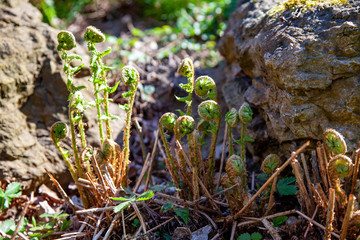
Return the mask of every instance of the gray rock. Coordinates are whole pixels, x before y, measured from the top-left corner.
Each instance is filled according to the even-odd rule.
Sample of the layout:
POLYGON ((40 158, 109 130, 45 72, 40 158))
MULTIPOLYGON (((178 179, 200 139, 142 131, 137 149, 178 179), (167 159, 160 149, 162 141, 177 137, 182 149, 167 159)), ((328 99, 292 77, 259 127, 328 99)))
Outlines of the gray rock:
MULTIPOLYGON (((239 107, 245 98, 260 114, 248 128, 250 137, 256 138, 256 142, 264 143, 288 145, 292 141, 299 141, 305 139, 320 139, 326 128, 334 128, 343 134, 348 141, 349 149, 354 149, 360 139, 360 19, 358 14, 360 9, 360 1, 353 1, 347 6, 327 6, 306 11, 304 9, 290 10, 273 15, 269 14, 269 10, 277 6, 277 0, 260 0, 256 1, 242 1, 230 19, 228 27, 219 45, 219 49, 228 62, 228 68, 227 81, 224 87, 226 97, 228 89, 239 89, 238 94, 231 93, 230 97, 225 98, 229 105, 239 107), (259 127, 262 121, 266 122, 266 127, 259 127), (249 77, 251 81, 251 86, 247 86, 249 77), (282 16, 287 22, 282 20, 282 16)), ((253 154, 263 146, 253 146, 253 154)), ((260 152, 266 154, 267 145, 260 152)), ((288 150, 293 150, 294 146, 288 150)))
MULTIPOLYGON (((0 180, 9 177, 15 177, 24 184, 26 190, 40 185, 45 181, 49 181, 43 168, 47 168, 52 173, 64 184, 68 183, 71 179, 65 164, 50 139, 49 129, 53 123, 60 120, 67 122, 67 104, 68 92, 66 88, 66 78, 62 71, 63 64, 56 50, 56 36, 58 31, 41 22, 41 13, 34 7, 25 1, 0 1, 0 132, 0 180)), ((84 116, 87 126, 88 143, 99 145, 96 109, 89 109, 84 116)), ((120 116, 120 120, 113 121, 113 134, 115 138, 119 135, 124 125, 124 119, 125 113, 118 108, 116 104, 111 104, 110 109, 111 113, 120 116)), ((81 73, 82 78, 76 78, 76 85, 84 85, 89 88, 82 91, 86 99, 91 100, 93 88, 84 75, 89 75, 89 68, 81 73)), ((79 54, 83 56, 84 62, 88 64, 88 57, 83 49, 78 45, 79 54)), ((70 139, 65 139, 64 147, 70 149, 70 139)))

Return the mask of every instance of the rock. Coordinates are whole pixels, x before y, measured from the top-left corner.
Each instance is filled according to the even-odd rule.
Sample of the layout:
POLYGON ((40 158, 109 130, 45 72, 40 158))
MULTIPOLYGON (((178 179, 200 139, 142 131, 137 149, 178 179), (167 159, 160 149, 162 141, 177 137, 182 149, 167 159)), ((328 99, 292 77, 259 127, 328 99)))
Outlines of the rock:
POLYGON ((334 128, 343 134, 348 142, 349 149, 353 150, 360 138, 360 20, 358 16, 360 5, 360 1, 350 1, 350 5, 337 5, 320 7, 308 10, 298 8, 294 11, 287 11, 270 14, 280 1, 270 0, 247 1, 243 0, 230 19, 229 24, 219 44, 219 49, 228 62, 227 81, 224 85, 224 95, 227 96, 228 89, 240 89, 236 95, 233 90, 230 96, 225 98, 229 105, 239 107, 244 98, 260 113, 248 127, 250 137, 255 138, 256 143, 252 148, 252 153, 259 155, 260 151, 264 156, 270 151, 267 142, 273 146, 281 144, 283 149, 292 150, 297 146, 291 142, 298 143, 305 139, 321 139, 322 133, 328 128, 334 128), (265 121, 266 127, 260 127, 265 121), (250 78, 252 86, 248 86, 250 78))
MULTIPOLYGON (((56 50, 57 43, 56 36, 58 31, 41 22, 41 15, 39 11, 26 1, 0 1, 0 119, 0 180, 9 177, 14 177, 23 182, 25 189, 32 189, 49 180, 43 168, 46 168, 59 179, 60 183, 65 184, 69 183, 71 179, 64 162, 57 151, 50 138, 49 129, 53 123, 60 120, 67 122, 67 104, 68 92, 66 88, 66 78, 62 71, 63 64, 56 50)), ((96 109, 89 109, 84 116, 87 126, 88 143, 99 145, 96 109)), ((113 134, 115 138, 119 135, 124 125, 125 113, 118 108, 116 104, 111 104, 110 111, 114 114, 120 116, 120 120, 113 121, 113 134)), ((89 73, 88 67, 75 80, 77 85, 84 85, 89 88, 82 90, 86 100, 92 99, 92 86, 87 80, 89 73)), ((84 58, 84 63, 88 64, 88 57, 79 45, 77 50, 84 58)), ((70 139, 65 139, 64 147, 70 149, 70 139)))

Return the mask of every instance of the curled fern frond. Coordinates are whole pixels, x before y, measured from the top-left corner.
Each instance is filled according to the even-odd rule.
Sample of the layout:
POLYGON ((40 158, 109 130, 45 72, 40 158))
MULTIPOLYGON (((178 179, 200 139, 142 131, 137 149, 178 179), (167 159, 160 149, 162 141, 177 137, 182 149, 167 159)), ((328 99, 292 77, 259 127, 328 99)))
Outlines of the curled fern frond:
POLYGON ((186 115, 178 118, 175 123, 174 130, 175 134, 175 138, 178 140, 185 136, 185 135, 189 134, 194 131, 195 127, 195 120, 190 116, 186 115))
POLYGON ((57 51, 67 51, 72 49, 76 47, 76 41, 74 36, 71 32, 67 31, 60 31, 57 35, 58 46, 57 47, 57 51))
POLYGON ((63 122, 59 121, 59 122, 54 123, 51 128, 50 133, 52 140, 57 143, 58 142, 62 139, 68 136, 68 134, 69 130, 67 125, 63 122))
POLYGON ((214 81, 211 77, 207 76, 199 76, 195 81, 195 85, 194 89, 196 94, 197 95, 202 98, 208 97, 211 100, 217 101, 217 90, 216 85, 214 81))
POLYGON ((180 64, 179 69, 178 67, 177 71, 180 75, 185 76, 189 78, 191 78, 193 76, 194 72, 194 66, 192 60, 189 58, 184 58, 180 64))
POLYGON ((169 112, 164 114, 163 114, 159 121, 159 126, 164 128, 168 131, 174 131, 174 129, 175 123, 178 118, 176 114, 169 112))
POLYGON ((200 120, 197 126, 197 130, 200 132, 205 132, 210 128, 210 124, 209 121, 203 120, 202 118, 201 122, 200 120))
POLYGON ((238 111, 234 108, 232 108, 227 114, 226 112, 225 119, 225 120, 230 127, 235 127, 239 124, 240 120, 239 118, 238 111))
POLYGON ((347 147, 344 138, 340 133, 333 129, 328 129, 324 132, 323 136, 323 140, 325 147, 325 148, 328 153, 332 153, 336 155, 339 154, 345 154, 347 151, 347 147))
POLYGON ((227 160, 225 168, 226 172, 230 178, 231 179, 235 179, 238 177, 244 177, 242 176, 246 175, 246 166, 244 162, 241 158, 240 156, 233 154, 235 155, 229 156, 231 157, 227 160))
POLYGON ((274 154, 269 154, 264 160, 262 163, 261 168, 261 169, 264 173, 271 174, 276 170, 276 168, 280 167, 281 163, 280 157, 278 155, 274 154))
POLYGON ((328 168, 328 172, 330 179, 342 178, 350 176, 352 173, 354 165, 353 166, 352 160, 348 157, 344 155, 338 154, 340 155, 337 155, 329 161, 328 168))
POLYGON ((220 118, 221 120, 221 112, 220 107, 217 102, 216 102, 212 100, 206 100, 208 101, 203 101, 198 107, 198 113, 200 117, 206 121, 218 121, 220 118))
POLYGON ((121 78, 125 85, 132 85, 140 80, 140 76, 138 71, 134 67, 130 66, 126 66, 122 68, 121 73, 121 78))
POLYGON ((244 102, 240 108, 239 111, 239 117, 240 121, 244 124, 248 124, 252 119, 252 117, 253 113, 248 103, 244 102))
POLYGON ((84 40, 93 43, 100 43, 105 41, 105 37, 103 33, 98 29, 93 26, 88 26, 84 34, 84 40))

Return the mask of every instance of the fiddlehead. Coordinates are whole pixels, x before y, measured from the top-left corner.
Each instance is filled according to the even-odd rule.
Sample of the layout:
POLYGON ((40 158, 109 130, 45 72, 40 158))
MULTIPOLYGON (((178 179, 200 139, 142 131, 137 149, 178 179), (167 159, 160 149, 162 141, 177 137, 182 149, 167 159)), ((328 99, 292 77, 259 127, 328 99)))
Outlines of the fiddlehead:
POLYGON ((73 166, 71 162, 70 161, 70 155, 69 151, 65 150, 61 147, 60 142, 63 139, 68 136, 68 134, 69 130, 67 125, 63 122, 60 122, 60 121, 53 124, 50 130, 50 135, 52 140, 54 144, 57 148, 62 156, 71 174, 72 178, 76 181, 78 178, 73 166))
POLYGON ((174 126, 175 137, 178 141, 179 140, 186 135, 191 133, 194 131, 195 127, 195 123, 194 119, 190 116, 184 115, 186 116, 182 116, 177 119, 174 126))
POLYGON ((187 106, 186 116, 187 115, 191 115, 192 98, 194 87, 194 66, 192 61, 190 58, 187 58, 183 59, 177 71, 180 75, 187 77, 188 83, 186 84, 180 84, 179 86, 183 89, 188 93, 188 96, 184 97, 179 97, 175 96, 178 101, 185 102, 187 106))
POLYGON ((323 136, 323 140, 325 148, 329 156, 330 155, 345 154, 347 151, 347 147, 344 138, 340 133, 333 129, 328 129, 324 132, 323 136))
POLYGON ((84 34, 84 40, 88 42, 95 43, 100 43, 105 41, 105 37, 103 33, 98 29, 93 26, 88 26, 84 34))
POLYGON ((246 141, 254 141, 251 139, 246 137, 245 132, 245 127, 252 119, 253 112, 252 111, 248 103, 244 102, 240 108, 239 111, 239 117, 241 124, 242 128, 241 129, 241 137, 240 141, 241 151, 241 156, 244 161, 245 161, 245 155, 246 157, 245 150, 245 145, 246 141))
POLYGON ((130 90, 127 92, 123 93, 123 97, 125 98, 129 98, 129 102, 123 106, 123 108, 126 112, 127 115, 124 130, 124 135, 123 140, 124 144, 123 149, 123 156, 124 156, 123 160, 125 164, 125 168, 126 176, 127 176, 128 169, 128 165, 130 162, 129 158, 130 150, 129 143, 130 137, 131 121, 132 109, 134 104, 137 88, 140 81, 140 77, 139 73, 134 67, 130 66, 126 66, 122 68, 121 73, 121 78, 125 85, 129 86, 130 90))
POLYGON ((343 189, 341 189, 340 179, 347 177, 351 175, 353 170, 353 166, 354 166, 351 159, 344 155, 339 154, 334 157, 329 161, 328 168, 328 174, 331 184, 334 188, 336 193, 336 197, 341 207, 346 205, 347 198, 343 189))
POLYGON ((211 100, 217 101, 217 92, 216 85, 214 81, 211 77, 207 76, 199 76, 195 81, 195 87, 194 87, 196 95, 197 95, 202 98, 208 97, 211 100))
POLYGON ((66 31, 60 31, 57 35, 58 46, 57 47, 57 51, 68 51, 76 47, 76 43, 74 35, 70 32, 66 31))
POLYGON ((215 101, 211 100, 209 100, 202 102, 198 107, 198 113, 200 117, 204 120, 209 122, 213 124, 212 129, 210 130, 212 133, 210 150, 207 167, 208 167, 207 174, 207 180, 208 188, 212 190, 214 171, 214 163, 215 157, 216 143, 220 125, 221 117, 221 112, 220 107, 215 101))
POLYGON ((277 168, 281 166, 281 160, 279 156, 275 154, 269 154, 263 161, 261 167, 261 169, 264 173, 269 174, 273 174, 276 169, 277 168))
POLYGON ((225 116, 225 120, 228 126, 228 136, 229 152, 229 156, 232 156, 234 151, 233 149, 232 128, 237 126, 240 122, 238 111, 234 108, 232 108, 225 116))

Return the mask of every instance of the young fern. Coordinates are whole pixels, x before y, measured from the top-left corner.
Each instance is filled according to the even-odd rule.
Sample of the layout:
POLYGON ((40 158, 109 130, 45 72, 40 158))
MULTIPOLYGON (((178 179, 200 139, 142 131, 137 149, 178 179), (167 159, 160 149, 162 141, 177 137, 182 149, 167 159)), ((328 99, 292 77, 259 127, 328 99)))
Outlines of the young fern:
POLYGON ((330 181, 331 184, 334 189, 336 194, 336 198, 338 202, 342 207, 346 206, 347 200, 347 198, 344 190, 341 188, 340 179, 347 177, 351 175, 353 171, 353 164, 351 159, 344 155, 339 154, 334 157, 329 161, 328 168, 328 174, 330 181))
POLYGON ((220 126, 221 116, 221 111, 220 107, 215 101, 211 100, 209 100, 202 102, 198 107, 198 113, 201 118, 206 121, 207 121, 213 125, 211 130, 212 134, 211 141, 210 150, 208 158, 207 167, 208 167, 207 172, 207 185, 209 189, 212 189, 213 184, 214 170, 215 153, 216 147, 216 143, 220 126))
POLYGON ((217 101, 217 90, 216 85, 214 81, 211 77, 207 76, 199 76, 195 81, 195 86, 194 88, 196 95, 202 98, 209 98, 210 100, 217 101))
POLYGON ((324 132, 323 136, 323 140, 326 151, 329 157, 339 154, 345 154, 347 151, 347 146, 345 142, 344 138, 340 133, 333 129, 328 129, 324 132))
POLYGON ((245 135, 245 127, 252 119, 253 112, 252 111, 248 103, 244 102, 240 108, 238 113, 239 115, 239 119, 241 123, 241 138, 239 141, 235 141, 241 146, 241 156, 242 158, 246 163, 245 158, 246 157, 245 150, 245 143, 248 142, 253 142, 254 140, 250 138, 245 135))
POLYGON ((240 122, 238 111, 234 108, 232 108, 225 116, 225 120, 228 126, 228 140, 229 152, 229 156, 232 156, 234 152, 233 145, 232 132, 232 128, 237 126, 240 122))
POLYGON ((187 77, 188 83, 186 84, 180 84, 180 87, 185 90, 188 94, 188 96, 184 97, 179 97, 175 96, 175 97, 178 101, 185 102, 187 106, 186 116, 187 115, 191 115, 192 109, 192 98, 194 87, 194 74, 195 76, 194 70, 194 66, 192 61, 190 58, 186 58, 184 59, 183 59, 177 71, 180 75, 187 77))

